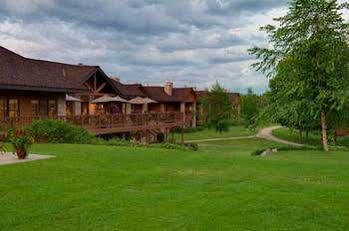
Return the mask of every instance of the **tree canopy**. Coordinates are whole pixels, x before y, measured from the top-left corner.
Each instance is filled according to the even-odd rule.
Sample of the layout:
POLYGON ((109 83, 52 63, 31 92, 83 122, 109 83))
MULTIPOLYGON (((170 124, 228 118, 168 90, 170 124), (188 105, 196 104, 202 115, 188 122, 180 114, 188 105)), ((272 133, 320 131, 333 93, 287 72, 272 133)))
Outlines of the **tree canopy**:
POLYGON ((337 0, 293 0, 286 15, 275 20, 278 26, 268 25, 260 29, 266 32, 272 48, 266 48, 256 47, 249 49, 250 54, 255 55, 259 61, 252 65, 257 70, 263 72, 271 79, 269 96, 271 100, 271 109, 279 119, 283 119, 287 124, 296 127, 312 126, 311 127, 321 126, 324 151, 328 151, 327 130, 329 124, 327 119, 333 114, 341 114, 348 100, 349 82, 349 51, 348 46, 349 26, 344 20, 341 9, 348 8, 348 4, 339 4, 337 0))
MULTIPOLYGON (((227 121, 230 120, 233 112, 233 106, 231 98, 227 90, 222 87, 217 81, 212 87, 205 97, 203 99, 203 105, 205 109, 206 107, 207 113, 207 119, 209 124, 217 129, 218 127, 222 127, 222 124, 227 124, 223 121, 227 121)), ((224 130, 226 129, 221 129, 224 130)))

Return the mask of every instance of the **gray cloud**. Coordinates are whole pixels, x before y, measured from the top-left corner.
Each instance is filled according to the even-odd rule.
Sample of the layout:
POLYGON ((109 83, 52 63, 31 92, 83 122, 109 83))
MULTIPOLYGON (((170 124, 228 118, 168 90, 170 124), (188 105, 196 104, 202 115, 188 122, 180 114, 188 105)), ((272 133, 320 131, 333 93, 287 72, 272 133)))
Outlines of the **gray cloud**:
POLYGON ((18 52, 28 57, 38 58, 70 63, 82 63, 102 66, 108 74, 120 76, 125 82, 138 82, 156 84, 161 84, 166 80, 171 80, 182 87, 191 85, 201 88, 208 87, 217 80, 221 82, 228 88, 238 91, 243 91, 251 86, 260 91, 266 88, 267 82, 265 78, 249 69, 249 65, 252 61, 246 51, 252 44, 265 44, 265 36, 257 32, 258 27, 270 22, 271 18, 280 14, 281 7, 285 6, 286 0, 130 0, 15 0, 0 0, 0 45, 18 52))

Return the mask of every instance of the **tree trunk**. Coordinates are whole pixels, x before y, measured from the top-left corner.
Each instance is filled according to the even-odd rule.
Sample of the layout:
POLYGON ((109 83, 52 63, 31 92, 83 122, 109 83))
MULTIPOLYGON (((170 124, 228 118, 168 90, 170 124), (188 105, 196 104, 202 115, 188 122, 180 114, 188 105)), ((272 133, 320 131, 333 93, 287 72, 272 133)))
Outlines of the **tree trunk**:
POLYGON ((303 143, 303 130, 301 129, 299 129, 299 143, 303 143))
POLYGON ((322 138, 323 148, 325 152, 328 152, 329 150, 327 137, 327 133, 326 118, 326 114, 325 112, 321 112, 321 120, 322 134, 322 138))
POLYGON ((309 130, 306 130, 306 139, 308 142, 309 138, 309 130))

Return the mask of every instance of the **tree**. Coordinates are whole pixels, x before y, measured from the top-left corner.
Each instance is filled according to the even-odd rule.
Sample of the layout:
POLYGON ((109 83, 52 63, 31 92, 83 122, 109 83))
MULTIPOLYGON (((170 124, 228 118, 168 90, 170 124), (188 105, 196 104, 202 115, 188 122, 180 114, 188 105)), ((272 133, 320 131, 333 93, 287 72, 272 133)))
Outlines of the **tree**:
POLYGON ((271 79, 269 84, 270 90, 266 95, 269 103, 266 112, 267 116, 274 122, 280 123, 281 125, 300 130, 299 131, 299 141, 302 142, 303 138, 303 131, 308 132, 319 128, 316 117, 316 114, 313 109, 315 106, 307 97, 308 93, 298 78, 300 77, 295 71, 296 63, 291 57, 280 62, 276 68, 276 75, 271 79))
POLYGON ((256 121, 258 115, 260 111, 258 99, 258 96, 254 94, 252 88, 249 88, 247 94, 242 96, 241 113, 244 123, 245 127, 250 127, 254 125, 256 121))
POLYGON ((203 105, 207 111, 207 119, 209 124, 217 129, 217 131, 225 131, 228 124, 227 121, 230 120, 233 112, 233 106, 232 101, 229 94, 227 90, 222 87, 217 81, 208 93, 203 99, 203 105))
MULTIPOLYGON (((267 25, 267 26, 260 28, 268 34, 272 49, 256 47, 249 49, 250 54, 254 55, 261 60, 252 66, 266 74, 269 78, 273 78, 279 74, 279 64, 288 60, 292 60, 291 65, 293 69, 294 81, 290 81, 294 86, 295 94, 300 96, 301 101, 292 101, 288 103, 284 100, 278 102, 291 107, 291 103, 302 102, 309 107, 309 111, 317 118, 321 126, 323 147, 324 151, 328 151, 327 125, 328 125, 327 117, 331 114, 342 110, 346 100, 349 100, 345 95, 348 90, 349 72, 348 64, 349 62, 348 43, 349 27, 342 17, 341 10, 345 8, 349 8, 349 4, 340 4, 335 0, 293 0, 290 5, 288 12, 284 17, 274 19, 278 26, 267 25)), ((284 77, 286 82, 289 80, 284 73, 278 77, 284 77)), ((299 104, 298 107, 303 108, 299 104)))

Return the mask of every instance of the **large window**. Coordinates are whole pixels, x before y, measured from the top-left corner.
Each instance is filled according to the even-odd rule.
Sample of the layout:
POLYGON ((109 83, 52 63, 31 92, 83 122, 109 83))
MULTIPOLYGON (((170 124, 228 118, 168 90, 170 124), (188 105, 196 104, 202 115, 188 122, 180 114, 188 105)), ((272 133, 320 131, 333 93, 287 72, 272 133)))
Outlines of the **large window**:
POLYGON ((31 100, 31 106, 32 116, 35 116, 36 117, 40 115, 40 113, 39 100, 31 100))
POLYGON ((9 102, 9 117, 12 118, 19 116, 19 104, 18 99, 10 99, 9 102))
POLYGON ((56 116, 57 114, 57 107, 56 100, 49 100, 48 103, 48 116, 51 117, 51 118, 56 116))

